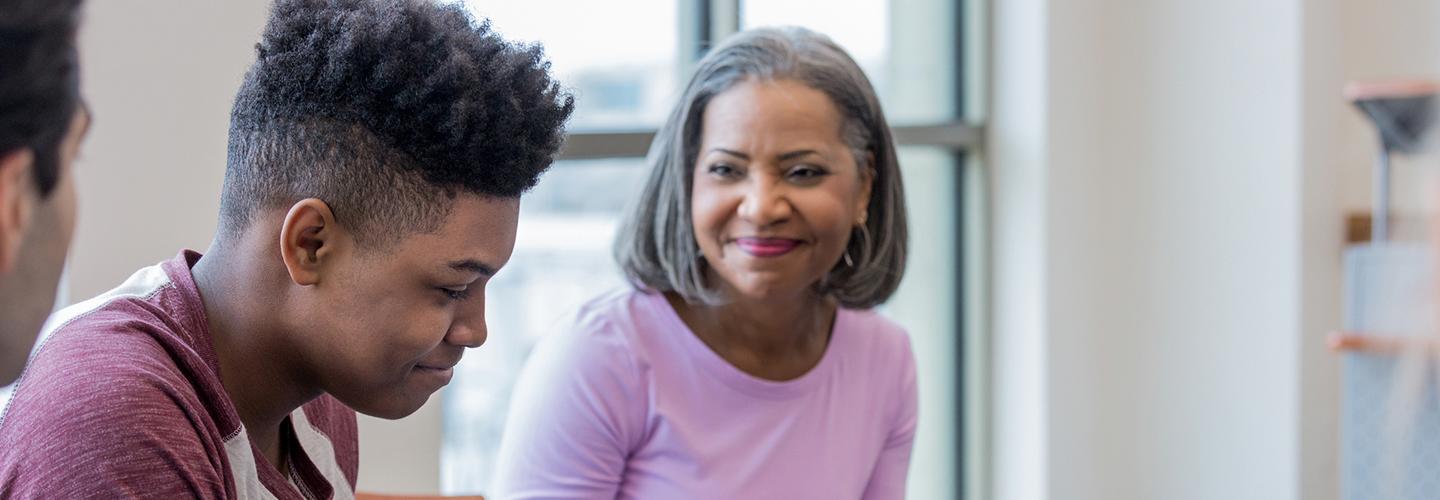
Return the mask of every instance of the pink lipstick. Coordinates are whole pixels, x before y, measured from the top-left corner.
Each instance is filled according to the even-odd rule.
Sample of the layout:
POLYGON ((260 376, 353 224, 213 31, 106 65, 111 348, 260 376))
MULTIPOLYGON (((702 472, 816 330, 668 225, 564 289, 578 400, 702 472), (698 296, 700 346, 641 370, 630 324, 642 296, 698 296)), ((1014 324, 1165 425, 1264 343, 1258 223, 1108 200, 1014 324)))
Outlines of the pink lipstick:
POLYGON ((743 251, 755 257, 777 257, 788 253, 800 245, 800 241, 786 238, 739 238, 735 240, 736 245, 743 251))

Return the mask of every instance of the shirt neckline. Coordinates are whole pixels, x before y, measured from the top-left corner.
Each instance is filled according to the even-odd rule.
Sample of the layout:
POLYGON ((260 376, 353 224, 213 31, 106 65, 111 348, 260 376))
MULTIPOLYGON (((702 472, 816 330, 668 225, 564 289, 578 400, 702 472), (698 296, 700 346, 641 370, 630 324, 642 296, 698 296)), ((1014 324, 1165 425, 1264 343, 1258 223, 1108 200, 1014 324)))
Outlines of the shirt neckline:
MULTIPOLYGON (((205 312, 203 299, 194 280, 193 267, 203 255, 199 252, 184 248, 176 258, 162 264, 172 283, 183 296, 183 300, 193 305, 189 310, 188 324, 184 325, 182 334, 191 338, 191 346, 205 361, 220 387, 220 398, 217 402, 224 417, 234 422, 235 428, 226 439, 233 439, 244 427, 229 393, 224 389, 219 367, 218 355, 214 348, 214 341, 205 312)), ((258 448, 246 438, 246 444, 255 460, 259 482, 264 489, 277 497, 294 494, 306 499, 306 492, 319 489, 328 493, 331 485, 319 472, 295 435, 298 430, 290 427, 290 440, 286 453, 286 461, 292 469, 300 473, 294 482, 274 464, 261 454, 258 448), (277 487, 285 488, 288 492, 275 491, 277 487)), ((288 415, 282 422, 282 441, 285 437, 284 427, 293 425, 288 415)), ((305 404, 291 412, 304 412, 305 404)), ((233 475, 233 469, 225 472, 233 475)))
POLYGON ((678 333, 676 341, 689 359, 730 387, 746 394, 769 399, 789 399, 808 393, 825 381, 833 370, 843 349, 839 344, 848 341, 851 336, 848 331, 852 312, 842 307, 837 307, 829 340, 819 362, 808 371, 796 378, 784 381, 775 381, 754 376, 734 366, 706 344, 690 329, 661 292, 647 291, 645 295, 650 306, 663 322, 667 329, 678 333))

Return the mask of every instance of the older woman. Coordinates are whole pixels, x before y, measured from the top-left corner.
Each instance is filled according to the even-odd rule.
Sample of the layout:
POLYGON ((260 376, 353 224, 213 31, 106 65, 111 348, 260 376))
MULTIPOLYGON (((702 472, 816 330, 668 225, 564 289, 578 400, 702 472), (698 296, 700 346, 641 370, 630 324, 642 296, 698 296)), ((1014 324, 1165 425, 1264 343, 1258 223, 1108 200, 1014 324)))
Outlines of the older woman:
POLYGON ((827 38, 804 29, 747 30, 725 41, 702 60, 683 97, 651 148, 651 176, 618 236, 617 258, 636 288, 604 295, 583 306, 568 328, 546 339, 530 361, 513 402, 497 476, 498 498, 789 499, 902 499, 917 417, 914 360, 905 331, 869 308, 886 301, 899 284, 905 265, 906 223, 902 185, 893 142, 873 89, 854 61, 827 38))

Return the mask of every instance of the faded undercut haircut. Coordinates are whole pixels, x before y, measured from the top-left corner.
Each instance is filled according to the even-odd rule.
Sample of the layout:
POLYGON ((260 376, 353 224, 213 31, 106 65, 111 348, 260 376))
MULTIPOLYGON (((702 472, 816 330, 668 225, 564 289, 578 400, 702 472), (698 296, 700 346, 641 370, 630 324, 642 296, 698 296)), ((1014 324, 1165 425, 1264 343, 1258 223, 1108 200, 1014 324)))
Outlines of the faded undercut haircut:
POLYGON ((616 261, 633 284, 662 292, 675 292, 691 303, 718 304, 726 300, 707 278, 707 264, 698 247, 691 216, 692 187, 706 105, 716 96, 745 80, 800 82, 827 95, 842 116, 841 139, 850 147, 859 166, 874 175, 865 227, 853 229, 846 250, 854 266, 840 260, 816 286, 817 293, 834 296, 843 307, 868 308, 885 302, 897 288, 906 269, 907 227, 902 180, 892 136, 872 85, 854 60, 828 37, 801 27, 749 29, 726 39, 704 56, 675 108, 653 142, 647 158, 650 174, 636 203, 632 204, 620 228, 615 247, 616 261))
POLYGON ((541 46, 510 43, 491 30, 489 22, 477 22, 460 4, 421 0, 278 0, 232 108, 227 167, 221 201, 221 239, 242 234, 260 211, 287 207, 307 197, 326 201, 338 220, 365 246, 392 244, 408 234, 438 230, 458 193, 515 198, 536 184, 562 145, 564 124, 573 110, 573 98, 552 79, 541 46))

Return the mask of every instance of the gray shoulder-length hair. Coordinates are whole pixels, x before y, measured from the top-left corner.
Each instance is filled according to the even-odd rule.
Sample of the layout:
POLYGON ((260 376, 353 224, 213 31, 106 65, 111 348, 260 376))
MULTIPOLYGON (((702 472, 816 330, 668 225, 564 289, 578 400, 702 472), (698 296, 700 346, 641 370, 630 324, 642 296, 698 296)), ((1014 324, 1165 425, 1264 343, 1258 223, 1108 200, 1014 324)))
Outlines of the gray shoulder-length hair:
POLYGON ((870 308, 887 300, 897 288, 904 273, 907 249, 907 224, 901 176, 892 136, 872 85, 854 60, 826 36, 799 27, 752 29, 729 37, 703 57, 679 102, 653 141, 647 159, 651 171, 640 196, 632 204, 615 240, 615 256, 622 270, 636 286, 677 293, 691 303, 718 304, 726 300, 707 280, 706 263, 697 245, 691 218, 691 192, 705 108, 714 96, 747 79, 796 81, 820 91, 833 101, 843 118, 841 134, 859 164, 874 176, 865 224, 853 230, 845 252, 853 266, 841 259, 816 286, 817 293, 833 295, 845 308, 870 308))

